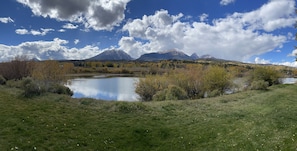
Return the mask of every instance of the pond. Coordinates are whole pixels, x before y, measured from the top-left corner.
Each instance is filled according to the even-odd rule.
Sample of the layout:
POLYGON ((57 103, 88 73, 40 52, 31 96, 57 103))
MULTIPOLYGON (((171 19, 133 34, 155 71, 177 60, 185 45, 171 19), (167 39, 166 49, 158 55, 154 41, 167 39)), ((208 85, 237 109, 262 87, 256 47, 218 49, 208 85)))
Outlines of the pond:
POLYGON ((65 85, 68 87, 74 92, 73 98, 92 98, 101 100, 112 101, 138 101, 139 96, 135 92, 136 82, 138 82, 139 78, 131 77, 109 77, 111 78, 103 77, 93 77, 91 78, 76 78, 69 81, 69 84, 65 85))
POLYGON ((293 84, 297 82, 297 78, 281 78, 280 81, 282 84, 293 84))

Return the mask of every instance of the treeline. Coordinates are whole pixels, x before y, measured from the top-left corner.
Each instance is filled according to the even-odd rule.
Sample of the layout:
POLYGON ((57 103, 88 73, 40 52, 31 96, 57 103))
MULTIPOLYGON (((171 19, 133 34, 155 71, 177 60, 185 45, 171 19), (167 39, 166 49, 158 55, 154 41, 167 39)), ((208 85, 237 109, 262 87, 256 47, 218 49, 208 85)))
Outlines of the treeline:
MULTIPOLYGON (((73 73, 100 73, 123 74, 133 74, 137 76, 142 76, 150 74, 162 74, 170 72, 172 70, 180 69, 184 69, 191 65, 195 65, 210 66, 210 65, 222 67, 228 70, 238 70, 237 74, 241 74, 248 70, 251 70, 259 66, 267 66, 265 65, 260 65, 250 64, 238 62, 219 60, 209 60, 204 60, 191 61, 173 60, 167 60, 152 62, 130 61, 90 61, 82 60, 64 61, 60 63, 72 63, 74 67, 73 69, 73 73)), ((292 77, 297 76, 297 72, 296 68, 289 67, 283 66, 276 66, 268 65, 273 67, 276 70, 284 74, 284 75, 292 77)))
POLYGON ((72 93, 69 88, 68 88, 63 85, 67 80, 65 75, 72 72, 74 67, 72 63, 60 63, 56 61, 32 61, 24 56, 18 56, 13 60, 9 62, 0 63, 0 84, 4 85, 5 84, 11 87, 23 88, 24 92, 24 96, 29 97, 42 94, 42 93, 49 92, 72 95, 72 93))

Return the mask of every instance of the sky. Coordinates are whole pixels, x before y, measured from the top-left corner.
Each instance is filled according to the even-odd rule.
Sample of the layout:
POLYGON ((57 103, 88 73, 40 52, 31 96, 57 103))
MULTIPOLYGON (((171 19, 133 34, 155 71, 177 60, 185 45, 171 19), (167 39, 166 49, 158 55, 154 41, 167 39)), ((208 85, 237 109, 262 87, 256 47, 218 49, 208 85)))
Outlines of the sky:
POLYGON ((24 55, 42 60, 53 59, 86 59, 111 49, 123 50, 134 58, 139 58, 143 53, 159 52, 171 50, 178 50, 190 55, 195 53, 199 56, 210 55, 216 58, 262 64, 277 64, 297 67, 295 60, 295 54, 297 54, 295 35, 297 31, 294 27, 297 20, 295 12, 296 0, 257 0, 253 1, 247 0, 1 0, 0 5, 0 62, 12 60, 16 56, 24 55))

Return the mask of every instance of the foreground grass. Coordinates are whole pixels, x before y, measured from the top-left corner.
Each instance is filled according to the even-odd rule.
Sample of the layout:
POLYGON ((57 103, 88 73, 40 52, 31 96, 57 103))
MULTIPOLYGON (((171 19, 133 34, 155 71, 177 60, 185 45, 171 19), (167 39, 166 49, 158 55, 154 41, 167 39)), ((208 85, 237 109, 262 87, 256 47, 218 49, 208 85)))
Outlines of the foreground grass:
POLYGON ((72 99, 66 96, 49 94, 31 99, 25 99, 20 96, 21 90, 15 89, 0 87, 0 150, 130 150, 188 150, 258 150, 297 150, 297 85, 280 85, 271 88, 267 91, 249 91, 231 95, 208 99, 185 101, 143 102, 107 102, 84 99, 80 100, 72 99))

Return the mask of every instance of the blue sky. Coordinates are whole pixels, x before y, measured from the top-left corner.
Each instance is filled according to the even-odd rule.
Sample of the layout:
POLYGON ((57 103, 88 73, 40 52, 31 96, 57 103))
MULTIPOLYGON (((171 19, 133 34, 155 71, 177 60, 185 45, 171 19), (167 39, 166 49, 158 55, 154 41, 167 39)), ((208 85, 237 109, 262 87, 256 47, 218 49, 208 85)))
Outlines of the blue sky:
POLYGON ((118 49, 123 50, 135 58, 145 53, 164 51, 175 49, 190 55, 194 52, 200 56, 208 54, 218 58, 254 63, 268 63, 297 66, 294 55, 297 51, 293 47, 297 45, 294 39, 296 31, 294 25, 297 19, 295 12, 296 0, 259 0, 255 1, 245 0, 167 0, 65 0, 6 0, 0 2, 0 61, 9 61, 17 55, 26 55, 44 60, 49 59, 84 59, 89 58, 109 49, 118 49))

